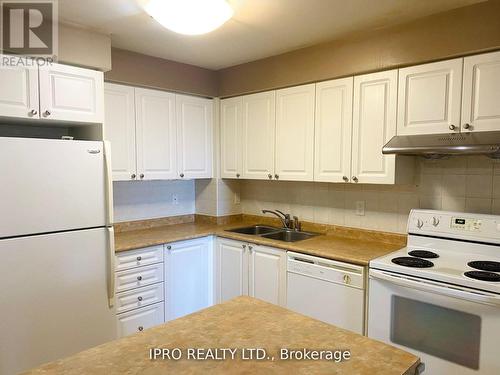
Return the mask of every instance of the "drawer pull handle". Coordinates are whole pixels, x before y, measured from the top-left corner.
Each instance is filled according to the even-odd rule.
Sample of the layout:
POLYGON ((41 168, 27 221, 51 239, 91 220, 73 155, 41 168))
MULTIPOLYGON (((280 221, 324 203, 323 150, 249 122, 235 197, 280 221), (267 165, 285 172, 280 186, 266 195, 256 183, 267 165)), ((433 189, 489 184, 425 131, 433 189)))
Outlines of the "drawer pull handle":
POLYGON ((138 331, 143 331, 144 327, 143 326, 139 326, 138 329, 138 331))
POLYGON ((140 295, 138 298, 138 301, 142 301, 143 299, 142 295, 141 297, 140 295))
POLYGON ((167 246, 167 250, 171 250, 172 247, 169 245, 167 246))
POLYGON ((343 278, 344 283, 346 284, 350 284, 351 280, 350 276, 348 275, 344 275, 343 278))
POLYGON ((140 257, 139 255, 136 259, 138 260, 136 261, 141 261, 142 259, 141 255, 140 257))
POLYGON ((143 280, 142 279, 142 276, 138 276, 137 279, 139 281, 143 280))

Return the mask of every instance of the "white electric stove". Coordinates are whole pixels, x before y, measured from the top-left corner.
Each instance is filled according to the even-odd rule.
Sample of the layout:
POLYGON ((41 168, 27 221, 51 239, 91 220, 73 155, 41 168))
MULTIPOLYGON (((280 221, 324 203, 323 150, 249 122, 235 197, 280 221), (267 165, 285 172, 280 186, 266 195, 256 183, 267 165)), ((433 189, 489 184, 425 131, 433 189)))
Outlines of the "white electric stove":
POLYGON ((426 373, 443 375, 500 374, 500 358, 497 352, 500 342, 498 334, 500 330, 500 216, 425 210, 411 210, 408 225, 408 244, 405 248, 370 262, 368 336, 395 345, 419 355, 427 368, 426 373))

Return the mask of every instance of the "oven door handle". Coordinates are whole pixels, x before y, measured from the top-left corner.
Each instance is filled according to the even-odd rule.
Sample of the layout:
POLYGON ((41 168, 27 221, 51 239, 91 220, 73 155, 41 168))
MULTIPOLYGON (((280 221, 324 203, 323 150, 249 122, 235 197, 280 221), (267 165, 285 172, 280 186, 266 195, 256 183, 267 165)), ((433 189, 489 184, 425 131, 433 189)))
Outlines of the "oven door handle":
POLYGON ((500 296, 492 293, 455 286, 431 281, 418 279, 410 276, 395 274, 374 269, 370 269, 369 275, 371 279, 375 279, 389 282, 401 286, 428 292, 460 299, 500 307, 500 296))

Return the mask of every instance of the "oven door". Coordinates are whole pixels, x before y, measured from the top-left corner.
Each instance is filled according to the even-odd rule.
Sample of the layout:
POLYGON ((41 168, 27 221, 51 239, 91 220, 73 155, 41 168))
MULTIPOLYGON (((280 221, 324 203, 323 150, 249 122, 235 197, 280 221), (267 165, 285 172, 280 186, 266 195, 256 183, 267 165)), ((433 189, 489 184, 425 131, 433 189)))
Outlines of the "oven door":
POLYGON ((500 332, 500 295, 415 278, 389 272, 371 269, 369 287, 369 305, 368 336, 411 352, 420 357, 426 368, 425 372, 429 374, 450 375, 487 375, 500 374, 499 336, 500 332))

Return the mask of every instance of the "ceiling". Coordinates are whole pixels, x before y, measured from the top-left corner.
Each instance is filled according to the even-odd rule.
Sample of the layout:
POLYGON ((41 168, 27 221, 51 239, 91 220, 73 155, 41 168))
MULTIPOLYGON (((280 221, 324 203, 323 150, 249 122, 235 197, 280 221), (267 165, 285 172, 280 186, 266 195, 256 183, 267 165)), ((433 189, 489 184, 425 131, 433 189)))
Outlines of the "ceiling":
POLYGON ((354 32, 368 30, 401 23, 448 10, 481 2, 482 0, 272 0, 229 0, 235 10, 234 17, 220 28, 208 34, 197 36, 187 36, 174 33, 162 27, 142 10, 138 0, 59 0, 59 17, 62 23, 76 24, 97 31, 111 35, 113 46, 149 55, 212 69, 218 69, 243 63, 282 53, 303 47, 339 38, 354 32))

